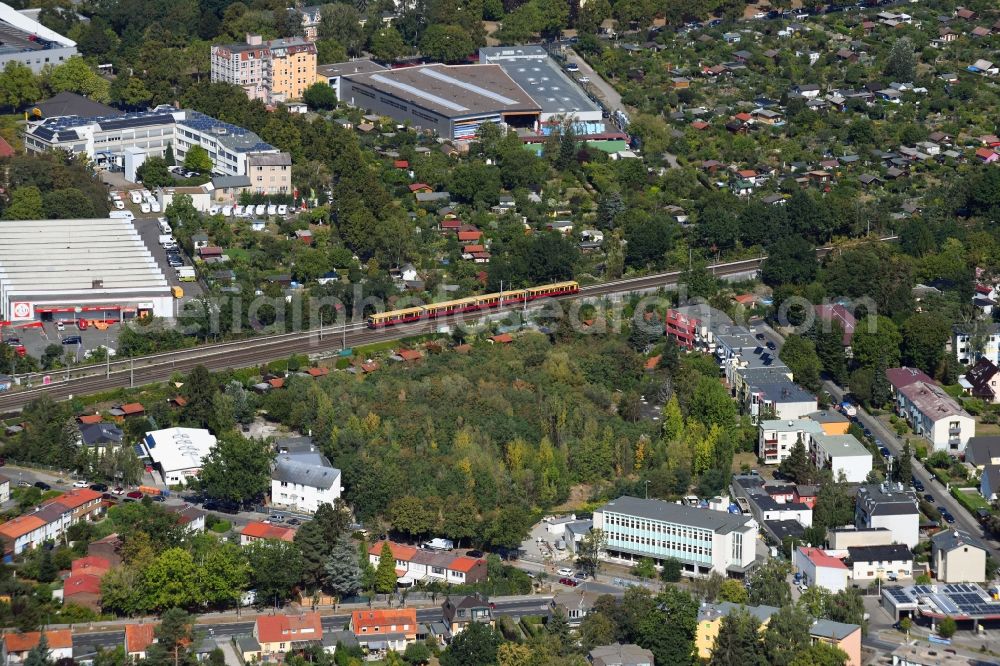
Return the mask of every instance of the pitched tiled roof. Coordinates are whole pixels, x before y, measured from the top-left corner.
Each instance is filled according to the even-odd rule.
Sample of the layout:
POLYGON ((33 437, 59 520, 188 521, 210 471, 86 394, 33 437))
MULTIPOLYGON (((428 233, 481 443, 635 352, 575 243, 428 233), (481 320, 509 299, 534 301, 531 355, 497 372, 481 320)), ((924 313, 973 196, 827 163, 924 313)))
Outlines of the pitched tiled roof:
POLYGON ((80 594, 92 594, 99 595, 101 590, 101 580, 100 576, 92 574, 83 574, 79 575, 72 575, 64 581, 64 598, 68 598, 80 594))
POLYGON ((259 522, 251 522, 241 530, 241 535, 253 538, 280 540, 290 542, 292 541, 296 532, 295 528, 281 527, 270 524, 259 522))
POLYGON ((0 537, 5 537, 13 540, 25 535, 43 526, 47 523, 36 515, 25 515, 10 520, 0 526, 0 537))
MULTIPOLYGON (((417 552, 416 548, 389 541, 390 549, 395 559, 401 561, 410 561, 417 552)), ((385 541, 378 541, 369 548, 369 555, 381 556, 382 547, 385 541)))
MULTIPOLYGON (((15 632, 6 634, 3 638, 7 653, 28 651, 37 646, 41 637, 41 632, 27 632, 23 633, 15 632)), ((72 630, 51 630, 44 632, 49 649, 61 649, 72 648, 72 630)))
POLYGON ((322 640, 323 631, 318 613, 303 613, 299 615, 281 615, 258 617, 256 623, 257 640, 261 643, 267 643, 322 640))
POLYGON ((156 624, 130 624, 125 626, 125 646, 127 653, 132 654, 145 652, 150 645, 152 645, 155 639, 155 632, 156 624))
POLYGON ((416 630, 416 609, 409 608, 407 609, 377 610, 357 610, 352 613, 351 628, 356 635, 369 635, 377 631, 381 633, 395 633, 414 634, 416 630))

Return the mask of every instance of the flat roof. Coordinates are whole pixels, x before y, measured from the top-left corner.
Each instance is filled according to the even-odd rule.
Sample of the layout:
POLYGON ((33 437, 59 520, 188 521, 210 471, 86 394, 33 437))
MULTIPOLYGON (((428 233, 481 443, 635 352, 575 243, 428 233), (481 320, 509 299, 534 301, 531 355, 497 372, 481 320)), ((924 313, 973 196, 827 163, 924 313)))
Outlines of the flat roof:
POLYGON ((450 66, 438 64, 432 64, 371 73, 345 76, 353 83, 363 85, 450 118, 458 118, 496 113, 537 113, 541 110, 537 103, 498 65, 487 64, 450 66))
POLYGON ((898 610, 908 610, 919 609, 921 615, 936 618, 951 617, 955 619, 1000 619, 1000 601, 994 600, 980 585, 973 583, 958 583, 960 584, 896 586, 883 586, 882 595, 898 610))
POLYGON ((327 64, 317 66, 317 75, 329 78, 354 74, 359 74, 372 73, 386 70, 387 68, 369 59, 360 59, 350 61, 337 63, 327 64))
POLYGON ((821 425, 816 421, 806 418, 802 419, 784 419, 762 420, 759 424, 759 429, 763 431, 772 430, 779 432, 797 432, 801 431, 813 434, 821 434, 824 432, 821 425))
POLYGON ((752 517, 704 508, 698 508, 655 499, 642 499, 629 496, 623 496, 609 502, 596 511, 603 513, 616 513, 712 530, 718 533, 726 533, 741 529, 753 522, 752 517))
POLYGON ((153 461, 161 466, 164 472, 198 469, 214 447, 217 441, 215 436, 205 429, 177 427, 147 432, 143 442, 143 446, 153 461))
POLYGON ((126 219, 97 218, 93 219, 33 220, 0 220, 0 283, 5 293, 57 295, 80 290, 95 294, 124 290, 169 294, 169 283, 132 223, 126 219), (101 280, 104 286, 95 288, 94 280, 101 280))
POLYGON ((514 47, 482 47, 479 52, 481 62, 495 63, 501 66, 508 75, 540 105, 543 113, 551 114, 581 112, 600 112, 600 107, 589 98, 577 82, 573 81, 552 59, 541 46, 528 46, 514 47))
POLYGON ((871 457, 871 452, 852 435, 829 435, 821 433, 812 436, 814 442, 826 453, 831 457, 871 457))

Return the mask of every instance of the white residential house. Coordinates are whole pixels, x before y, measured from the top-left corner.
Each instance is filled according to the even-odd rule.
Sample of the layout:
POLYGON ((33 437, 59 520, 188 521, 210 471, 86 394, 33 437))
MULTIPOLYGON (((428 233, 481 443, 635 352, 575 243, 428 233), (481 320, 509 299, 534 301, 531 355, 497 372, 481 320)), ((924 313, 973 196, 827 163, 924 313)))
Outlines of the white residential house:
POLYGON ((848 568, 842 560, 831 556, 819 548, 800 546, 793 552, 793 566, 795 570, 801 573, 805 583, 812 587, 821 587, 832 593, 836 593, 847 589, 848 568))
POLYGON ((980 358, 987 358, 996 365, 1000 365, 1000 323, 985 323, 980 326, 981 330, 974 330, 975 327, 967 325, 955 325, 952 330, 951 346, 956 359, 960 363, 968 365, 973 364, 980 358))
POLYGON ((831 470, 834 479, 839 480, 842 473, 848 483, 863 483, 872 469, 872 454, 852 435, 828 435, 824 433, 811 435, 811 454, 813 462, 817 468, 831 470))
POLYGON ((968 440, 975 435, 976 420, 937 384, 919 381, 897 389, 895 393, 896 410, 899 415, 904 417, 917 434, 926 438, 933 446, 934 451, 945 451, 953 455, 963 454, 968 440))
POLYGON ((759 431, 757 455, 766 464, 779 464, 787 458, 798 441, 802 441, 808 452, 812 435, 822 434, 823 430, 821 425, 815 421, 808 419, 775 420, 762 420, 759 425, 759 431))
POLYGON ((860 486, 857 493, 855 509, 855 525, 859 528, 884 528, 891 531, 893 543, 904 544, 912 549, 919 543, 919 512, 916 498, 912 492, 904 489, 898 484, 869 484, 860 486))
POLYGON ((886 580, 896 580, 902 578, 911 578, 913 574, 913 555, 909 548, 902 544, 891 545, 857 546, 848 547, 848 555, 847 559, 851 568, 851 578, 855 581, 869 581, 879 578, 886 580))
POLYGON ((960 530, 948 529, 939 532, 931 538, 931 566, 938 581, 945 583, 978 583, 987 581, 986 570, 987 550, 979 540, 960 530))
POLYGON ((341 496, 342 490, 340 470, 333 467, 328 459, 310 444, 308 449, 298 449, 279 453, 272 473, 271 496, 272 505, 307 513, 315 513, 322 504, 333 504, 341 496))

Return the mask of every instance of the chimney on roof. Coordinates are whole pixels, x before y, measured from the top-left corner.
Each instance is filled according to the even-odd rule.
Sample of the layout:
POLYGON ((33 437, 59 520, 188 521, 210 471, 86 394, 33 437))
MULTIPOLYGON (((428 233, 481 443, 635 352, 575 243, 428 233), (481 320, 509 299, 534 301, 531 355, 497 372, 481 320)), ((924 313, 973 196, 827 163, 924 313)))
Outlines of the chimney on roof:
POLYGON ((246 36, 246 43, 249 45, 261 45, 263 41, 261 35, 257 34, 247 33, 246 36))

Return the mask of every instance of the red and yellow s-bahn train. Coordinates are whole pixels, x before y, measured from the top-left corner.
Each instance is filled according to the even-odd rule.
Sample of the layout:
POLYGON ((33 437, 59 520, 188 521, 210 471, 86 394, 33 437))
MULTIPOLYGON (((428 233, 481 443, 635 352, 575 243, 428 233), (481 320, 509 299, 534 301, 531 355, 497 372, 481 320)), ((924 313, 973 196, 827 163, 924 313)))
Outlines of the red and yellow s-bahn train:
POLYGON ((540 298, 579 293, 579 285, 575 280, 517 290, 506 290, 500 293, 494 293, 477 296, 373 314, 368 317, 368 326, 375 329, 387 326, 425 319, 430 319, 477 310, 490 309, 503 305, 522 303, 540 298))

